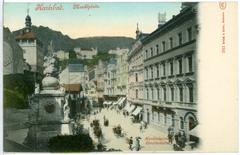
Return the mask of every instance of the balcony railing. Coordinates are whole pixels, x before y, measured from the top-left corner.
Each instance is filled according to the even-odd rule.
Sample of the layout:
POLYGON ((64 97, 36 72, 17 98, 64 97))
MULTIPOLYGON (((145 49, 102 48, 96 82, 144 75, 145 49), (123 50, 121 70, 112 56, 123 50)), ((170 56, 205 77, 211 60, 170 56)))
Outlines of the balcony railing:
POLYGON ((144 104, 144 100, 139 98, 134 98, 128 97, 128 101, 133 102, 131 103, 144 104))
POLYGON ((144 102, 143 100, 144 104, 148 104, 150 105, 162 107, 172 108, 176 108, 191 109, 196 109, 196 105, 197 107, 196 103, 182 102, 171 102, 167 101, 151 100, 144 100, 144 102))

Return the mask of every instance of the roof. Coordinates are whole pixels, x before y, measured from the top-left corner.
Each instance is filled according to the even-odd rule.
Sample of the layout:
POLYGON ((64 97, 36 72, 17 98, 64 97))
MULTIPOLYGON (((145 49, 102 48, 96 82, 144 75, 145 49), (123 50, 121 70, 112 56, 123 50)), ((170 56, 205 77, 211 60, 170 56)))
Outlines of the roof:
POLYGON ((21 34, 16 37, 17 40, 24 39, 36 39, 37 38, 35 34, 36 33, 30 32, 25 33, 21 34))
MULTIPOLYGON (((172 29, 175 27, 177 27, 179 23, 183 23, 183 22, 192 18, 195 18, 197 13, 197 9, 198 8, 194 7, 198 5, 192 5, 191 7, 187 7, 181 10, 180 13, 174 16, 173 17, 173 18, 168 21, 163 25, 159 27, 154 31, 142 39, 142 42, 144 45, 148 43, 152 40, 153 40, 159 36, 172 29)), ((195 4, 197 4, 196 2, 195 4)))
POLYGON ((69 71, 70 72, 84 72, 84 65, 82 64, 70 64, 68 65, 69 71))
POLYGON ((64 84, 65 91, 76 92, 80 92, 82 89, 81 84, 64 84))

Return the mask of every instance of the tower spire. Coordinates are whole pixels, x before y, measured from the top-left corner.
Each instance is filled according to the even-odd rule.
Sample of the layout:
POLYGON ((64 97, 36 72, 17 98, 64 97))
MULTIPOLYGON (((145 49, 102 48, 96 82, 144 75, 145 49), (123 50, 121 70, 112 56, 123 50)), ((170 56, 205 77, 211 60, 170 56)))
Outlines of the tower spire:
POLYGON ((137 23, 136 35, 136 39, 138 39, 139 36, 141 32, 140 33, 138 22, 137 23))
POLYGON ((31 30, 31 23, 32 25, 31 21, 31 17, 29 15, 29 5, 28 3, 27 11, 27 15, 25 19, 25 32, 30 32, 31 30))

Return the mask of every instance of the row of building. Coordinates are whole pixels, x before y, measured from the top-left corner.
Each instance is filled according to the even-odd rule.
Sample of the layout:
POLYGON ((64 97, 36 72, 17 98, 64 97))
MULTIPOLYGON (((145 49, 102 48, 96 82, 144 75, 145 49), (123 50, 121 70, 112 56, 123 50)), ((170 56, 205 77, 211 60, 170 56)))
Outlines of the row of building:
POLYGON ((128 100, 130 104, 142 107, 142 117, 144 121, 157 127, 161 128, 166 131, 169 126, 173 126, 175 129, 184 131, 190 139, 192 134, 196 136, 196 132, 192 133, 198 123, 197 114, 196 70, 197 68, 196 63, 197 37, 198 33, 197 12, 197 5, 193 4, 183 3, 180 13, 165 23, 164 21, 160 21, 159 26, 156 30, 151 33, 146 35, 137 30, 137 37, 135 43, 129 53, 128 61, 129 63, 129 87, 128 100))
MULTIPOLYGON (((122 49, 110 50, 108 54, 116 54, 110 60, 105 62, 101 61, 95 66, 87 67, 80 64, 69 64, 66 69, 59 74, 60 85, 69 85, 65 88, 69 91, 79 91, 75 93, 85 92, 80 96, 86 96, 90 102, 102 105, 106 101, 116 101, 122 97, 126 98, 125 106, 119 107, 135 116, 138 121, 143 121, 166 132, 170 125, 176 130, 185 131, 189 140, 190 139, 197 136, 196 131, 196 127, 198 123, 197 114, 197 67, 196 63, 197 49, 197 40, 199 28, 197 21, 197 5, 194 3, 182 3, 182 7, 180 13, 174 16, 166 22, 166 14, 159 14, 159 24, 157 29, 149 34, 142 33, 137 26, 135 42, 130 49, 122 49)), ((37 71, 41 72, 43 64, 43 59, 42 44, 31 30, 31 19, 29 15, 26 18, 26 26, 23 32, 15 38, 18 44, 23 50, 23 56, 31 67, 32 71, 37 71)), ((76 48, 79 58, 87 59, 97 54, 97 49, 92 49, 93 53, 80 48, 76 48)), ((6 41, 4 44, 4 49, 11 50, 6 41)), ((64 53, 65 60, 65 51, 57 53, 59 54, 64 53)))
POLYGON ((160 14, 158 28, 150 34, 142 33, 137 27, 135 42, 130 49, 123 52, 119 52, 117 56, 111 59, 107 62, 101 62, 90 69, 89 75, 95 78, 89 78, 89 83, 92 83, 86 95, 100 104, 104 101, 117 101, 118 98, 123 97, 127 98, 126 106, 122 108, 129 112, 134 114, 139 120, 165 131, 171 126, 177 131, 184 131, 189 139, 197 138, 196 127, 198 123, 197 114, 197 91, 196 74, 197 72, 196 57, 198 29, 197 16, 197 5, 194 3, 183 3, 180 13, 172 17, 169 21, 165 21, 166 14, 160 14))

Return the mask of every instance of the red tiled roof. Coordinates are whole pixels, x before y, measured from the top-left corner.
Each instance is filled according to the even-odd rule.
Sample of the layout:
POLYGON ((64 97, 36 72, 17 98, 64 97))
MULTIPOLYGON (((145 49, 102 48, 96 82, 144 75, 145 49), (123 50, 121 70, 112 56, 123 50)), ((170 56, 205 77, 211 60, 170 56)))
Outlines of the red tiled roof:
POLYGON ((65 91, 75 92, 79 92, 83 89, 81 89, 81 84, 64 84, 65 91))
POLYGON ((36 39, 36 37, 35 33, 31 32, 29 32, 21 34, 16 37, 17 40, 24 39, 36 39))

